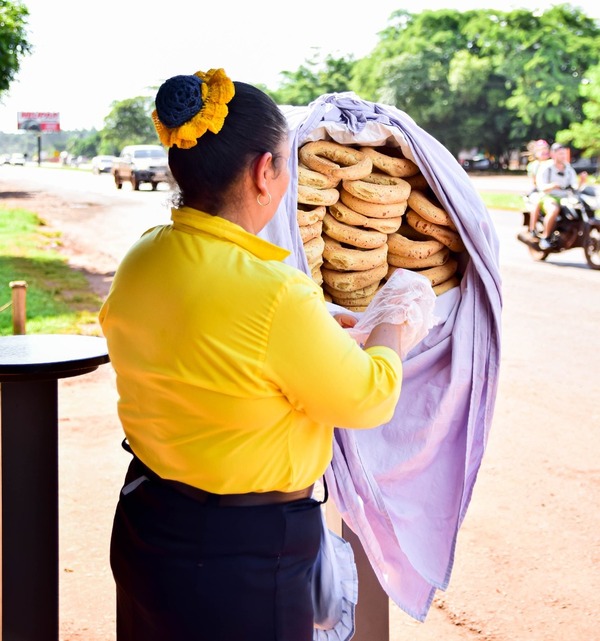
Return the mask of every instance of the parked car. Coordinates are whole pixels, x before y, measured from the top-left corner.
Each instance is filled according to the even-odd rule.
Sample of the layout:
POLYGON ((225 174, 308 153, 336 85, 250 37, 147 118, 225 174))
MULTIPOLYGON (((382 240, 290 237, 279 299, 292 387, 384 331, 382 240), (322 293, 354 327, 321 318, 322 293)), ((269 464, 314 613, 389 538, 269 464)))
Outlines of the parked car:
POLYGON ((92 158, 91 165, 92 171, 94 174, 107 173, 111 173, 113 164, 115 157, 111 155, 99 155, 92 158))
POLYGON ((589 174, 597 174, 599 170, 598 165, 598 158, 586 158, 582 157, 572 161, 571 164, 577 173, 586 172, 589 174))
POLYGON ((464 158, 461 162, 462 166, 468 171, 475 170, 487 170, 492 168, 492 164, 489 158, 482 154, 478 154, 468 158, 464 158))
POLYGON ((139 190, 141 183, 150 183, 154 191, 160 182, 170 182, 170 176, 167 153, 161 145, 147 145, 131 145, 124 147, 119 156, 114 160, 111 171, 117 188, 121 190, 123 182, 130 182, 134 190, 139 190))
POLYGON ((11 165, 17 165, 24 166, 25 164, 25 155, 22 153, 18 153, 16 152, 11 154, 10 159, 9 161, 11 165))

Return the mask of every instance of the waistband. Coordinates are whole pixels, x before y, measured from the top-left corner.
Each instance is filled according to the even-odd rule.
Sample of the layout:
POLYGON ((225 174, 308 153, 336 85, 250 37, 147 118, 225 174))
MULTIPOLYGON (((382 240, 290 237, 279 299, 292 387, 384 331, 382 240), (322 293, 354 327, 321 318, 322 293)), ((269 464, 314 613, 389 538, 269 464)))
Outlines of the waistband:
POLYGON ((161 481, 176 491, 199 503, 219 506, 224 507, 252 507, 287 503, 312 497, 314 485, 308 487, 294 492, 284 492, 274 491, 258 493, 253 492, 238 494, 217 494, 208 492, 180 482, 161 479, 161 481))
POLYGON ((226 507, 253 507, 287 503, 312 497, 314 484, 300 490, 289 492, 272 491, 268 492, 253 492, 237 494, 218 494, 209 492, 175 480, 164 479, 149 468, 135 455, 127 442, 123 440, 122 447, 131 453, 134 461, 140 473, 140 477, 130 482, 123 491, 125 494, 139 486, 144 480, 148 480, 160 483, 189 498, 201 504, 226 507))

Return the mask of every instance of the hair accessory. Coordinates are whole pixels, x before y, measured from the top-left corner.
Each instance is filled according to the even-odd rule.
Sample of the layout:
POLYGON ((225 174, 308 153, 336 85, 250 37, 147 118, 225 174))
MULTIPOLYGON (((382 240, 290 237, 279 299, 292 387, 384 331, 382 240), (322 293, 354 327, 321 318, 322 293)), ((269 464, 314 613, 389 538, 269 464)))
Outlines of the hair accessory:
POLYGON ((212 69, 205 73, 199 71, 192 75, 181 75, 173 77, 163 83, 157 93, 152 119, 161 142, 168 147, 176 146, 182 149, 188 149, 196 145, 198 139, 208 130, 216 134, 221 130, 228 112, 228 105, 235 93, 234 84, 225 73, 223 69, 212 69))
POLYGON ((260 198, 261 194, 259 193, 257 196, 257 201, 260 206, 266 206, 270 205, 272 198, 271 199, 271 195, 268 191, 267 193, 268 198, 267 202, 261 202, 260 198))

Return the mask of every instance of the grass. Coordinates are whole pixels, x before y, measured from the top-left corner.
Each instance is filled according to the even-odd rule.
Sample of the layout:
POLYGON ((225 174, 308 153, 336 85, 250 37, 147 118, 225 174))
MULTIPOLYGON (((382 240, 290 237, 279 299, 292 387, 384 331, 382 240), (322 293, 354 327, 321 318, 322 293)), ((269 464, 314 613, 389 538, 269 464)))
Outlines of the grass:
POLYGON ((88 281, 82 272, 69 266, 67 259, 55 250, 57 238, 46 231, 43 222, 37 214, 23 209, 0 209, 0 335, 13 334, 12 307, 12 290, 9 284, 13 281, 23 281, 27 282, 26 295, 26 332, 34 334, 70 333, 75 334, 100 335, 97 316, 102 300, 90 290, 88 281))
POLYGON ((480 195, 484 203, 488 209, 513 210, 522 211, 524 204, 523 196, 521 195, 501 192, 481 192, 480 195))

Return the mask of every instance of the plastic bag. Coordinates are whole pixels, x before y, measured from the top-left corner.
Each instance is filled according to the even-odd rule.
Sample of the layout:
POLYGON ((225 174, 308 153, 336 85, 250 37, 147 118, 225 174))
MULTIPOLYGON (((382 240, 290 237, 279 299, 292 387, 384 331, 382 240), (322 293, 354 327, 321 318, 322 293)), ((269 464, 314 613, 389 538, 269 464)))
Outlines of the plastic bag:
POLYGON ((314 612, 314 622, 313 641, 348 641, 355 633, 355 609, 358 599, 358 575, 351 544, 328 528, 322 509, 322 530, 320 550, 314 567, 312 581, 312 597, 314 612))
POLYGON ((397 324, 402 326, 401 340, 401 358, 405 357, 412 348, 424 338, 432 327, 438 324, 439 320, 434 314, 436 296, 428 279, 424 276, 413 271, 397 268, 382 288, 377 293, 365 311, 358 313, 358 322, 354 327, 346 329, 359 344, 364 343, 375 326, 381 323, 397 324))

